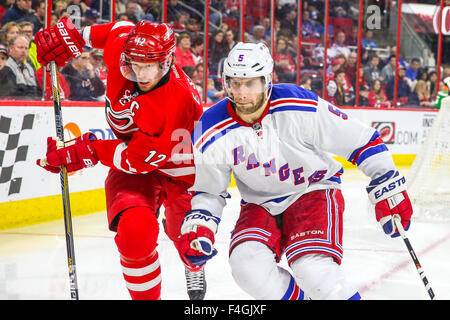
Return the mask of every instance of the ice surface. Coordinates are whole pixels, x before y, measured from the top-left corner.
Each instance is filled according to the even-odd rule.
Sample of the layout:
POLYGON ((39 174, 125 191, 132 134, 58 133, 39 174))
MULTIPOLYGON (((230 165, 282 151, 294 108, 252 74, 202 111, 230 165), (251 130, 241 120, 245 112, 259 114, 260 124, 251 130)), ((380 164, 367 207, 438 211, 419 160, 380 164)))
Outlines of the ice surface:
MULTIPOLYGON (((389 238, 385 236, 374 216, 364 188, 368 181, 359 171, 349 169, 343 176, 342 188, 346 202, 346 210, 344 214, 344 257, 342 266, 348 278, 358 289, 363 299, 378 300, 425 300, 429 298, 402 240, 389 238)), ((70 299, 63 220, 56 221, 0 232, 0 300, 44 299, 70 299)), ((108 230, 105 211, 100 213, 72 218, 75 242, 75 253, 80 299, 99 300, 126 300, 130 299, 123 280, 113 233, 108 230)), ((450 299, 450 223, 430 223, 421 221, 412 223, 408 236, 436 295, 436 299, 450 299)), ((205 265, 208 288, 206 300, 229 300, 252 299, 236 285, 231 275, 228 259, 228 246, 231 232, 238 215, 240 198, 235 188, 230 188, 231 198, 228 202, 216 239, 217 256, 205 265)), ((162 299, 187 300, 183 267, 173 245, 161 231, 158 248, 162 267, 162 299)), ((284 258, 280 264, 287 266, 284 258)))

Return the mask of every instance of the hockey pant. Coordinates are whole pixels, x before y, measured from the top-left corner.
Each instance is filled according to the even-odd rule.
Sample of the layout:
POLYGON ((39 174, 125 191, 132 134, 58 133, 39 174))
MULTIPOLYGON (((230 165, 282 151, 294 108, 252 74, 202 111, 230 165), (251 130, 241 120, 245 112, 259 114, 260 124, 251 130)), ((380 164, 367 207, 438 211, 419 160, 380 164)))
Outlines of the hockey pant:
POLYGON ((190 210, 190 202, 191 196, 187 191, 188 185, 184 182, 174 180, 155 172, 144 175, 132 175, 110 169, 105 185, 108 221, 110 230, 117 232, 115 240, 120 256, 120 261, 126 285, 132 299, 143 299, 150 300, 161 299, 161 269, 157 249, 157 241, 159 233, 159 225, 157 217, 157 210, 163 205, 165 209, 165 232, 178 250, 178 238, 180 234, 180 227, 186 212, 190 210))
POLYGON ((230 263, 234 279, 241 288, 256 299, 285 299, 289 294, 290 283, 295 279, 296 285, 300 287, 308 298, 315 299, 358 299, 359 295, 354 287, 347 282, 340 266, 342 255, 342 219, 344 203, 340 190, 331 189, 313 191, 302 196, 280 215, 275 217, 271 215, 263 207, 253 204, 242 205, 240 216, 233 231, 230 247, 230 263), (280 258, 284 252, 293 275, 278 265, 280 258))

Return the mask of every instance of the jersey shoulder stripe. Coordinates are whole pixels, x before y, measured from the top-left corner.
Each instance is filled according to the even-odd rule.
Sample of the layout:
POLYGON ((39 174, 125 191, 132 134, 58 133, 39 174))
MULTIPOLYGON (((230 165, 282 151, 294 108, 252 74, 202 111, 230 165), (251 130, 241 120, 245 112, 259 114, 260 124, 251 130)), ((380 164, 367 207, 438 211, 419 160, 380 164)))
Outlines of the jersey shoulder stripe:
POLYGON ((318 96, 312 92, 298 86, 290 84, 279 84, 273 86, 271 97, 269 114, 272 114, 276 112, 287 111, 317 112, 318 100, 318 96))
POLYGON ((375 131, 371 138, 367 144, 357 149, 352 153, 348 159, 350 162, 359 166, 363 161, 370 157, 382 152, 388 151, 388 149, 381 138, 378 131, 375 131))
POLYGON ((232 118, 227 109, 228 99, 224 99, 219 102, 208 109, 203 113, 192 134, 192 145, 203 153, 214 141, 223 136, 233 129, 241 126, 232 118))

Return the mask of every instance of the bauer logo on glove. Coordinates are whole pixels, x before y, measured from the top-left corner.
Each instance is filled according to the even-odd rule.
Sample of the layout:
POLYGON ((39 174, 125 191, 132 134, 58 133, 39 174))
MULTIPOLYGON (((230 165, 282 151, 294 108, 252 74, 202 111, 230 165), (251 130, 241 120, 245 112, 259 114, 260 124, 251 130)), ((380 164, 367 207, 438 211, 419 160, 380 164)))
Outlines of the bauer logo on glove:
POLYGON ((92 132, 90 132, 82 135, 82 136, 64 143, 59 138, 47 137, 47 147, 46 158, 37 160, 37 164, 46 170, 53 173, 59 173, 62 166, 66 167, 68 172, 76 171, 85 168, 93 167, 98 163, 98 159, 95 150, 91 144, 98 139, 96 137, 92 132))
POLYGON ((81 55, 81 53, 79 49, 72 39, 67 29, 66 28, 66 24, 71 24, 71 20, 67 20, 65 25, 63 22, 58 22, 56 25, 58 29, 58 30, 69 49, 73 54, 75 58, 81 55))

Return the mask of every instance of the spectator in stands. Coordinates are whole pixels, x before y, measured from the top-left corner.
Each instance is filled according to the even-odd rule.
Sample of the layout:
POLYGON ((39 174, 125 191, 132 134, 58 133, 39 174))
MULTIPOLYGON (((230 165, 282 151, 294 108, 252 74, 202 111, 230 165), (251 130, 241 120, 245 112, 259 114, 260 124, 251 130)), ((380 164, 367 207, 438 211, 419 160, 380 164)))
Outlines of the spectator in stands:
POLYGON ((16 37, 19 33, 19 28, 16 22, 12 21, 3 25, 0 31, 0 42, 1 42, 7 45, 12 38, 16 37))
POLYGON ((178 0, 168 0, 167 3, 167 22, 171 22, 176 21, 177 17, 182 11, 186 11, 183 6, 178 3, 178 0))
POLYGON ((357 53, 352 51, 349 55, 348 59, 346 61, 343 66, 344 68, 345 73, 347 76, 352 86, 356 87, 356 83, 357 63, 357 53))
POLYGON ((41 0, 35 7, 35 15, 37 18, 37 20, 34 25, 34 34, 35 34, 45 26, 45 12, 46 14, 45 7, 45 0, 41 0))
POLYGON ((200 28, 199 24, 196 19, 192 18, 189 18, 186 22, 184 26, 184 32, 188 32, 191 37, 191 39, 194 39, 199 33, 201 28, 200 28))
POLYGON ((218 27, 218 29, 223 31, 225 33, 230 29, 228 24, 224 23, 221 23, 218 27))
POLYGON ((426 82, 427 84, 427 91, 428 95, 430 98, 430 100, 435 100, 437 96, 437 72, 435 71, 431 71, 428 75, 426 82))
POLYGON ((203 63, 203 55, 204 47, 203 38, 200 36, 196 36, 192 41, 192 45, 191 50, 194 58, 195 64, 196 65, 200 63, 203 63))
POLYGON ((204 80, 203 82, 204 76, 204 70, 203 65, 204 64, 200 63, 195 66, 195 67, 192 78, 191 78, 196 86, 199 93, 202 98, 204 98, 203 94, 204 80))
MULTIPOLYGON (((223 0, 210 0, 210 8, 214 9, 216 10, 210 10, 209 18, 209 22, 213 24, 214 25, 219 25, 221 21, 222 15, 221 13, 225 12, 226 10, 225 4, 223 0)), ((199 4, 199 1, 194 1, 192 2, 198 4, 198 11, 199 11, 203 10, 203 6, 199 4)))
POLYGON ((230 29, 226 31, 225 36, 226 41, 228 46, 229 51, 230 50, 235 46, 237 42, 235 40, 235 34, 233 30, 230 29))
POLYGON ((107 70, 104 64, 103 55, 103 50, 93 49, 90 52, 90 57, 89 61, 93 67, 95 73, 105 85, 106 88, 107 78, 107 70))
POLYGON ((121 15, 119 14, 125 13, 125 5, 127 1, 128 0, 115 0, 115 3, 116 15, 121 15))
POLYGON ((345 44, 348 46, 358 46, 358 42, 359 30, 358 26, 353 26, 350 33, 346 38, 345 44))
POLYGON ((409 66, 406 70, 406 77, 411 80, 412 83, 417 77, 418 71, 421 65, 420 59, 418 58, 412 58, 411 62, 409 66))
POLYGON ((54 11, 57 15, 57 16, 61 18, 62 16, 66 11, 68 4, 68 2, 64 0, 57 0, 59 1, 55 1, 54 6, 54 11))
POLYGON ((105 85, 95 73, 92 65, 89 61, 90 52, 87 50, 82 52, 80 56, 72 60, 63 68, 61 72, 69 84, 70 90, 70 100, 85 101, 95 101, 105 93, 105 85))
POLYGON ((334 80, 335 78, 335 74, 340 70, 342 66, 340 60, 338 59, 332 59, 328 67, 327 72, 327 80, 334 80))
POLYGON ((280 82, 291 83, 295 82, 296 76, 296 66, 291 55, 287 49, 287 44, 286 40, 282 38, 277 39, 275 54, 273 55, 275 67, 275 71, 278 76, 278 79, 280 82))
POLYGON ((426 69, 427 68, 424 68, 420 67, 417 72, 416 80, 415 80, 410 83, 411 89, 413 91, 414 91, 417 81, 422 80, 425 82, 426 82, 428 77, 428 73, 426 69))
POLYGON ((307 10, 303 10, 302 21, 301 20, 302 26, 302 37, 305 39, 309 39, 320 38, 320 33, 317 26, 318 23, 314 20, 310 18, 310 12, 307 10))
POLYGON ((196 65, 195 61, 194 56, 191 50, 191 38, 189 34, 184 32, 179 35, 177 39, 177 43, 175 51, 176 64, 182 68, 187 65, 194 66, 196 65))
POLYGON ((24 21, 29 21, 34 24, 39 22, 32 9, 32 0, 16 0, 16 3, 10 8, 6 11, 2 18, 2 26, 12 21, 17 22, 24 21))
POLYGON ((390 81, 392 77, 395 77, 396 69, 396 57, 395 55, 391 55, 389 58, 388 63, 382 68, 381 73, 381 79, 383 84, 385 85, 390 81))
MULTIPOLYGON (((407 80, 406 79, 406 68, 401 66, 399 67, 398 76, 398 82, 397 87, 398 85, 397 97, 398 101, 404 101, 408 99, 411 93, 411 90, 407 80)), ((386 89, 386 94, 389 100, 394 100, 394 94, 396 77, 392 77, 387 84, 386 89)))
POLYGON ((119 21, 125 21, 129 20, 129 19, 126 13, 121 13, 117 15, 116 20, 119 21))
POLYGON ((346 76, 345 72, 342 68, 340 70, 336 72, 334 81, 336 82, 337 90, 335 96, 339 106, 353 105, 354 103, 354 90, 346 76))
POLYGON ((330 80, 327 84, 325 96, 326 101, 327 101, 337 106, 340 106, 338 100, 336 99, 337 87, 336 82, 332 80, 330 80))
POLYGON ((296 9, 292 9, 287 12, 284 17, 281 21, 281 29, 286 29, 290 30, 294 33, 298 32, 297 31, 297 11, 296 9))
POLYGON ((265 28, 261 25, 255 25, 252 30, 252 34, 250 36, 250 42, 255 43, 263 42, 266 43, 265 34, 265 28))
MULTIPOLYGON (((450 77, 450 66, 445 66, 443 70, 443 73, 441 79, 446 79, 444 78, 450 77)), ((440 85, 439 87, 441 87, 440 85)))
POLYGON ((89 8, 91 9, 87 9, 84 15, 84 21, 83 26, 89 26, 97 24, 100 16, 98 11, 95 9, 89 8))
POLYGON ((312 80, 310 76, 301 76, 301 80, 300 85, 301 87, 308 90, 312 90, 312 80))
POLYGON ((220 91, 216 89, 214 80, 210 78, 207 81, 207 96, 208 100, 207 101, 211 103, 215 103, 219 101, 225 97, 225 92, 224 90, 220 90, 220 91))
POLYGON ((224 39, 224 34, 222 30, 217 30, 212 36, 209 42, 210 45, 209 50, 209 70, 211 74, 217 73, 218 68, 218 64, 222 58, 226 57, 229 51, 228 45, 224 39))
POLYGON ((345 43, 346 37, 345 33, 342 31, 338 31, 331 47, 327 52, 329 57, 332 58, 339 54, 343 54, 347 59, 351 51, 345 43))
POLYGON ((369 98, 368 100, 369 93, 369 89, 367 85, 363 84, 361 84, 359 90, 359 97, 358 106, 369 106, 369 98))
POLYGON ((373 31, 369 29, 368 28, 365 32, 365 35, 361 41, 361 46, 366 49, 374 49, 378 48, 378 46, 376 42, 373 38, 373 31))
POLYGON ((12 71, 6 64, 9 56, 8 53, 8 47, 4 44, 0 44, 0 98, 14 97, 17 89, 15 88, 17 87, 14 75, 12 71))
POLYGON ((377 79, 372 82, 371 89, 368 96, 369 104, 369 106, 378 108, 381 107, 390 107, 390 103, 386 95, 382 89, 382 85, 380 80, 378 79, 377 79))
POLYGON ((380 71, 378 67, 379 61, 379 57, 375 54, 374 54, 370 56, 368 65, 364 68, 364 76, 365 80, 369 83, 373 83, 373 81, 378 80, 380 80, 381 76, 381 75, 380 71))
POLYGON ((203 93, 203 89, 202 85, 197 84, 195 80, 194 80, 196 76, 197 71, 195 66, 184 66, 182 69, 186 74, 194 83, 198 92, 199 92, 201 98, 203 93))
MULTIPOLYGON (((60 99, 63 100, 68 100, 70 95, 70 89, 68 84, 64 76, 59 71, 57 72, 58 78, 59 89, 60 95, 60 99)), ((51 100, 53 95, 53 91, 52 87, 51 82, 50 72, 45 72, 46 76, 46 88, 45 99, 47 100, 51 100)), ((42 91, 43 86, 44 68, 41 68, 36 71, 35 75, 37 80, 38 85, 41 91, 42 91)))
POLYGON ((186 11, 182 11, 177 14, 176 19, 172 24, 171 26, 175 33, 178 33, 185 32, 186 28, 186 23, 189 21, 190 17, 189 13, 185 12, 186 11))
POLYGON ((330 16, 343 18, 344 17, 348 17, 350 13, 350 4, 348 0, 333 0, 331 1, 330 2, 330 16))
POLYGON ((434 102, 430 101, 430 97, 427 94, 427 86, 426 82, 422 80, 418 80, 415 86, 414 90, 410 95, 408 99, 408 104, 409 104, 422 107, 432 107, 434 106, 434 102))
POLYGON ((24 36, 19 35, 8 42, 9 50, 9 57, 6 63, 7 66, 11 69, 14 76, 17 87, 16 95, 21 97, 30 98, 38 98, 40 94, 40 90, 37 84, 33 67, 26 61, 28 55, 29 45, 28 39, 24 36))
POLYGON ((28 39, 29 43, 29 49, 28 53, 27 62, 28 62, 33 66, 34 70, 38 70, 41 66, 37 60, 36 43, 35 45, 34 38, 34 26, 31 22, 27 21, 23 21, 18 24, 19 30, 19 34, 24 36, 28 39))
POLYGON ((149 0, 148 2, 148 6, 149 7, 145 8, 145 13, 147 14, 151 13, 150 14, 154 17, 155 21, 161 21, 161 1, 159 0, 149 0))

